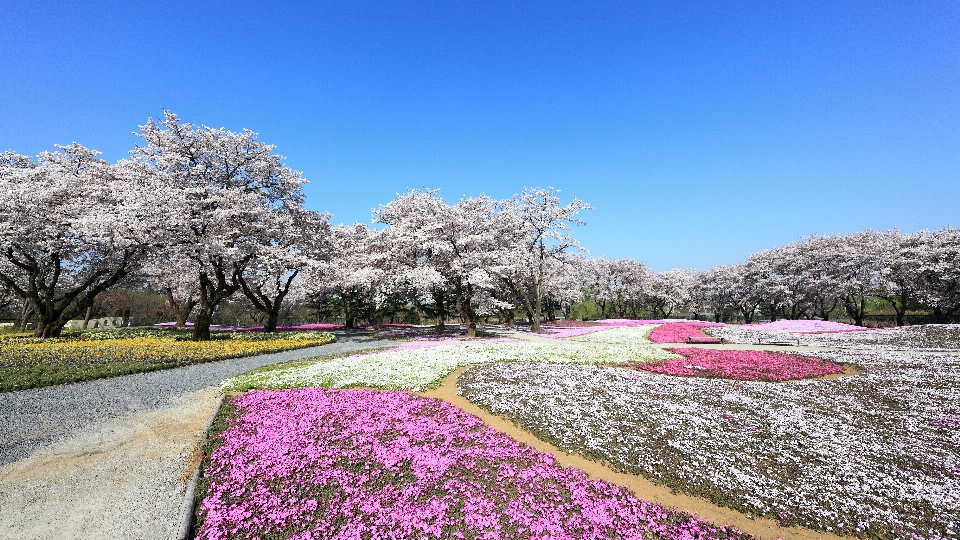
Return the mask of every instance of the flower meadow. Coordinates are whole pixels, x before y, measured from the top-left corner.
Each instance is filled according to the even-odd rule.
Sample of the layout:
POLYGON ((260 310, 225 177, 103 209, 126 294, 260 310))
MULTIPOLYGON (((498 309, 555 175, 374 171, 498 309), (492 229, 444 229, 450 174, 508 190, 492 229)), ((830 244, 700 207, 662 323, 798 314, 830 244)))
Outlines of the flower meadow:
POLYGON ((396 390, 422 391, 435 386, 447 375, 459 367, 467 365, 506 361, 529 361, 551 363, 640 363, 675 358, 673 354, 645 342, 608 343, 503 341, 486 340, 465 342, 426 342, 371 354, 358 355, 311 363, 281 364, 258 369, 224 381, 220 388, 225 391, 314 387, 342 388, 366 387, 396 390))
POLYGON ((402 392, 359 390, 302 389, 252 392, 233 398, 234 414, 225 421, 225 429, 216 436, 201 490, 204 496, 198 510, 198 540, 281 538, 359 539, 364 538, 417 539, 426 538, 461 539, 737 539, 750 537, 732 528, 718 526, 634 497, 629 490, 559 465, 552 456, 526 446, 483 424, 481 420, 447 403, 402 392))
POLYGON ((782 523, 874 539, 960 539, 960 356, 935 352, 841 351, 814 353, 821 360, 856 364, 864 373, 835 379, 774 382, 674 376, 618 367, 524 363, 499 363, 472 367, 459 377, 458 388, 464 397, 495 414, 506 415, 541 438, 570 451, 609 463, 614 467, 748 514, 774 518, 782 523))
POLYGON ((932 324, 881 329, 819 331, 809 330, 807 326, 799 326, 808 330, 758 330, 742 325, 738 327, 728 326, 705 329, 705 333, 732 343, 757 344, 758 339, 765 341, 798 340, 800 345, 860 349, 942 350, 960 350, 960 325, 932 324))
POLYGON ((0 391, 9 391, 178 366, 326 344, 336 339, 332 334, 321 332, 287 332, 279 334, 249 333, 216 333, 211 341, 201 342, 188 341, 188 332, 148 330, 109 330, 79 334, 57 339, 15 338, 0 340, 0 391))
POLYGON ((656 328, 649 334, 648 339, 654 343, 672 343, 695 342, 710 343, 718 340, 703 333, 702 329, 706 327, 721 327, 726 325, 716 323, 698 322, 686 322, 684 323, 670 323, 662 325, 656 328))
POLYGON ((817 377, 827 375, 843 373, 845 368, 831 361, 799 355, 761 351, 739 350, 716 350, 696 348, 672 348, 673 352, 685 356, 683 358, 640 364, 635 367, 640 370, 668 375, 726 378, 739 380, 776 382, 817 377))

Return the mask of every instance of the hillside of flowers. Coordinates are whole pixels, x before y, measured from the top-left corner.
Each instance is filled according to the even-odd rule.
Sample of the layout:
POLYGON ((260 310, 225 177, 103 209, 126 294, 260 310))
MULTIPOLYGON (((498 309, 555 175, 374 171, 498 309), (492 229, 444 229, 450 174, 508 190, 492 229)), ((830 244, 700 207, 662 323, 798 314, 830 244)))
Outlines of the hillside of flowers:
MULTIPOLYGON (((784 327, 789 329, 768 330, 747 325, 715 327, 705 329, 706 333, 733 343, 755 344, 761 341, 799 340, 799 345, 862 349, 949 350, 960 350, 960 325, 932 324, 881 329, 818 331, 807 325, 790 325, 784 327)), ((795 321, 801 323, 807 321, 795 321)))
POLYGON ((45 339, 29 337, 10 337, 0 340, 0 391, 11 391, 153 370, 325 344, 335 339, 332 334, 316 331, 273 333, 214 333, 211 341, 191 342, 189 332, 146 330, 111 330, 70 335, 55 339, 45 339))
MULTIPOLYGON (((311 387, 328 387, 335 388, 368 387, 387 389, 420 391, 436 386, 449 373, 462 366, 504 361, 529 361, 551 363, 582 363, 595 364, 618 363, 640 363, 675 358, 673 354, 646 342, 635 340, 618 343, 557 341, 549 342, 509 341, 496 339, 480 341, 441 341, 413 343, 390 350, 309 363, 282 364, 258 369, 224 381, 220 388, 225 391, 311 387)), ((646 333, 643 329, 631 328, 639 335, 646 333)))
POLYGON ((402 392, 359 390, 302 389, 250 392, 232 399, 235 412, 214 440, 198 512, 197 539, 323 538, 580 539, 654 538, 659 539, 738 539, 751 537, 729 527, 719 527, 681 512, 637 499, 628 489, 590 478, 579 470, 561 467, 552 456, 526 446, 484 425, 481 420, 447 403, 402 392))
POLYGON ((778 382, 811 378, 843 373, 846 369, 841 365, 827 360, 792 354, 787 354, 763 351, 737 350, 716 350, 697 348, 672 348, 672 352, 683 355, 679 358, 641 364, 637 364, 636 368, 647 372, 678 376, 687 376, 721 378, 741 380, 778 382))
POLYGON ((825 361, 857 364, 864 374, 830 380, 803 380, 777 383, 668 375, 617 367, 523 363, 499 363, 472 367, 459 377, 459 391, 468 399, 495 414, 506 415, 530 431, 564 449, 610 463, 617 468, 750 514, 770 517, 786 524, 875 539, 960 538, 960 357, 951 354, 884 351, 845 351, 816 354, 825 361))

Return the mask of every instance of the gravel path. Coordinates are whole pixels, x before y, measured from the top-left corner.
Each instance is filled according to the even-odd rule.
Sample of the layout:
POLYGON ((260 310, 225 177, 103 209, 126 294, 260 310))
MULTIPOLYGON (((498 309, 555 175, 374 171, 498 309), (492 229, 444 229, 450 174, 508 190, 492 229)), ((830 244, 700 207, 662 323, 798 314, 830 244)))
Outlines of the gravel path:
POLYGON ((338 341, 324 346, 32 390, 0 394, 0 538, 171 538, 176 536, 187 478, 200 457, 197 451, 204 427, 217 402, 221 380, 263 365, 323 355, 399 344, 356 335, 338 334, 338 341))

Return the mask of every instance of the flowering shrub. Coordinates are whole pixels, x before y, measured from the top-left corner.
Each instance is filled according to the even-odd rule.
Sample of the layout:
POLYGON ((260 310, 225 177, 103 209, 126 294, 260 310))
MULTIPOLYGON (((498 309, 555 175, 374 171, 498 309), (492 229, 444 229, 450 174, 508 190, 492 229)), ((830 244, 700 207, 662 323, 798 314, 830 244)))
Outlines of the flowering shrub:
POLYGON ((876 539, 960 538, 960 429, 955 428, 960 412, 960 356, 940 353, 860 352, 814 353, 825 360, 852 362, 863 368, 863 375, 827 380, 804 380, 779 383, 671 376, 611 367, 510 363, 475 366, 460 376, 457 383, 464 397, 494 413, 508 416, 543 439, 659 483, 750 514, 770 517, 783 523, 876 539))
POLYGON ((808 333, 780 331, 761 331, 729 326, 718 328, 709 328, 704 331, 711 335, 723 338, 732 343, 757 343, 758 339, 765 341, 788 340, 799 340, 800 345, 845 348, 931 350, 953 350, 960 349, 960 325, 938 325, 933 324, 858 331, 837 331, 826 333, 808 333))
POLYGON ((772 381, 783 381, 815 377, 844 372, 844 366, 826 360, 797 355, 762 351, 736 350, 719 350, 692 348, 673 348, 673 352, 684 355, 685 358, 668 360, 637 365, 637 369, 667 375, 713 377, 743 380, 772 381))
POLYGON ((673 358, 672 353, 645 343, 618 344, 586 343, 499 342, 481 341, 482 342, 412 344, 379 353, 346 357, 309 364, 282 364, 261 368, 224 381, 220 387, 225 391, 239 391, 257 388, 264 389, 311 387, 370 387, 397 390, 421 391, 439 384, 446 375, 461 366, 500 361, 532 361, 552 363, 638 363, 673 358))
POLYGON ((552 456, 517 442, 448 403, 403 393, 356 390, 301 389, 280 392, 266 391, 248 393, 233 399, 238 413, 217 439, 207 472, 208 484, 198 512, 198 540, 261 538, 381 538, 407 539, 436 538, 592 538, 712 538, 721 539, 750 538, 729 526, 719 527, 686 514, 635 498, 629 490, 559 465, 552 456))
POLYGON ((725 326, 722 324, 703 322, 685 322, 683 323, 671 323, 665 324, 654 329, 647 338, 654 343, 672 343, 693 342, 697 341, 702 342, 718 341, 702 332, 703 327, 714 327, 725 326))

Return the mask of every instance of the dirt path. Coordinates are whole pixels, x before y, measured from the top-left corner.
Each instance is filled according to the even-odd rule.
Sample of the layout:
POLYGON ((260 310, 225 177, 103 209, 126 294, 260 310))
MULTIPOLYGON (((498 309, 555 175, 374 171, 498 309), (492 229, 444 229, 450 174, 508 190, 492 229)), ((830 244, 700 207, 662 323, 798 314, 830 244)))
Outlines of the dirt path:
POLYGON ((761 518, 750 518, 740 512, 713 504, 703 499, 673 492, 668 488, 654 484, 641 476, 617 472, 609 467, 576 454, 569 454, 551 444, 541 440, 504 417, 493 415, 459 395, 456 384, 458 376, 470 367, 458 369, 446 377, 439 388, 420 393, 424 396, 437 398, 450 403, 465 411, 478 417, 491 427, 538 450, 552 454, 560 464, 584 471, 591 477, 605 480, 628 488, 640 499, 655 502, 668 507, 676 507, 717 524, 730 524, 744 531, 763 538, 781 538, 785 540, 838 540, 845 538, 833 534, 796 527, 781 527, 773 520, 761 518))

